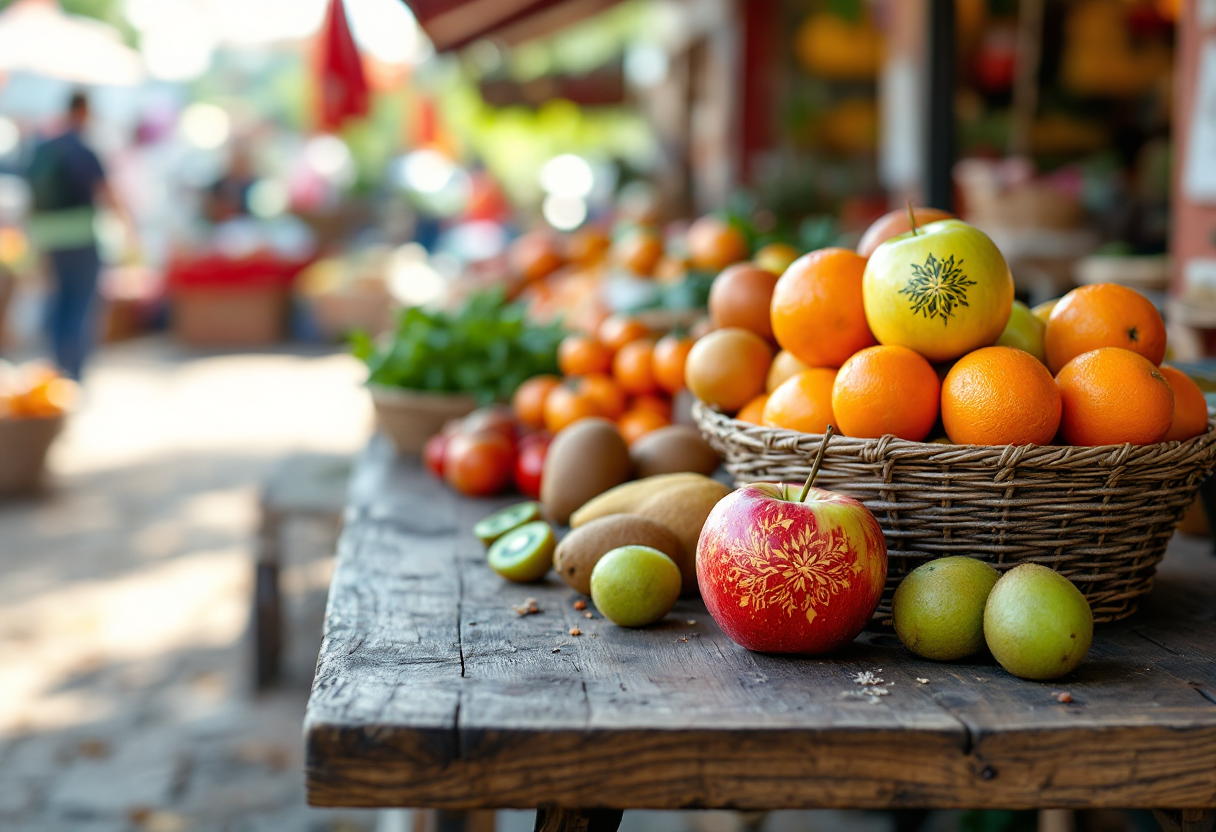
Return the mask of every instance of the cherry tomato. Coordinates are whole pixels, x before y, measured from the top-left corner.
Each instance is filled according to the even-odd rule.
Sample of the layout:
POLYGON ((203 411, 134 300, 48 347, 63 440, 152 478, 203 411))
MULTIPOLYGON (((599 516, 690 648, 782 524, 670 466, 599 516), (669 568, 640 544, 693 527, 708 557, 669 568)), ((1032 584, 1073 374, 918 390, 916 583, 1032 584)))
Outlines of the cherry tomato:
POLYGON ((514 475, 515 486, 523 494, 534 499, 539 498, 544 464, 550 439, 547 435, 530 442, 533 437, 526 437, 520 444, 520 450, 516 460, 514 475))
POLYGON ((444 433, 439 433, 428 439, 424 446, 422 454, 424 466, 434 475, 439 478, 444 478, 444 462, 446 451, 450 436, 444 433))
POLYGON ((487 496, 499 493, 510 483, 516 457, 514 445, 500 433, 489 430, 453 436, 448 443, 444 459, 444 477, 448 484, 461 493, 470 496, 487 496))

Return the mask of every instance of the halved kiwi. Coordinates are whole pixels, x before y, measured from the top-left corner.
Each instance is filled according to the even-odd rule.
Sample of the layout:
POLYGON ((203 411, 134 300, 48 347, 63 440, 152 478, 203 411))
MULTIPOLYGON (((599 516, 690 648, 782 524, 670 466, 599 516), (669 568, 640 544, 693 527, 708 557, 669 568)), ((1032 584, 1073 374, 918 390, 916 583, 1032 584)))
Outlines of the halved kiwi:
POLYGON ((541 505, 536 502, 524 502, 501 510, 477 522, 473 528, 473 532, 487 547, 508 532, 522 525, 539 519, 541 515, 541 505))
POLYGON ((540 580, 551 569, 556 542, 552 528, 545 521, 533 521, 525 524, 506 533, 491 545, 487 557, 488 564, 496 572, 508 580, 524 583, 540 580))

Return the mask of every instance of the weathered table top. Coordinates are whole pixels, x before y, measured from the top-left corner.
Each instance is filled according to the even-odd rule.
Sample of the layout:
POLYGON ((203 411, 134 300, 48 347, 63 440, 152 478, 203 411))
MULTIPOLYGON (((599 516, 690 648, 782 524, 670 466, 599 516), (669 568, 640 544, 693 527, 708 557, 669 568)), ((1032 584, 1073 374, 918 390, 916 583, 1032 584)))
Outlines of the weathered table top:
POLYGON ((358 466, 332 584, 324 639, 305 723, 309 801, 316 805, 476 808, 553 806, 622 808, 969 807, 1112 807, 1199 808, 1216 806, 1216 563, 1205 543, 1175 539, 1151 598, 1131 620, 1100 628, 1088 659, 1063 682, 1037 683, 1012 678, 991 661, 943 664, 916 659, 891 634, 868 633, 834 659, 793 659, 748 653, 721 634, 699 600, 682 600, 665 622, 644 630, 625 630, 572 609, 579 596, 555 578, 534 587, 509 584, 490 571, 470 525, 506 501, 463 500, 424 474, 415 460, 394 460, 383 442, 376 441, 358 466), (520 617, 514 608, 534 597, 541 613, 520 617), (860 686, 853 677, 869 670, 885 684, 860 686), (1072 704, 1057 702, 1058 691, 1070 692, 1072 704))

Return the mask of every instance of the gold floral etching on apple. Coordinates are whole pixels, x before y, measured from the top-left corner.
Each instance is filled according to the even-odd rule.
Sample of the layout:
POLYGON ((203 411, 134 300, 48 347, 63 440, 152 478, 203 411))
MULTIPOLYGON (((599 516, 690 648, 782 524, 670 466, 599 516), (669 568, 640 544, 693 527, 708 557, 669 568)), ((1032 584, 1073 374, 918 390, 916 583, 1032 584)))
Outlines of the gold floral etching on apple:
POLYGON ((734 582, 739 594, 739 606, 761 610, 777 606, 790 616, 802 611, 810 623, 814 623, 818 607, 828 608, 832 597, 852 587, 852 582, 864 567, 850 551, 848 536, 843 528, 837 526, 827 535, 816 535, 807 524, 786 538, 781 547, 773 547, 770 536, 780 531, 786 534, 795 521, 774 508, 768 510, 760 521, 749 528, 741 546, 732 549, 733 558, 727 573, 727 580, 734 582))
POLYGON ((956 306, 967 306, 967 288, 978 284, 973 280, 969 280, 962 270, 963 260, 959 260, 956 265, 953 254, 942 261, 930 253, 924 264, 912 264, 912 278, 898 293, 910 297, 912 315, 921 314, 931 321, 936 317, 941 317, 944 326, 948 324, 948 319, 954 315, 956 306))

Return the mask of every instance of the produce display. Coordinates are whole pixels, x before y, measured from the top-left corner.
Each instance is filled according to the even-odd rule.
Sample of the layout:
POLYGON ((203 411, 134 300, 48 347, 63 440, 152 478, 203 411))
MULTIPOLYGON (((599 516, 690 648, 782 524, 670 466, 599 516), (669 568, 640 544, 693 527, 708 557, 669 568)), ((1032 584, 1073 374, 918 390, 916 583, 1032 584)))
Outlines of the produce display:
POLYGON ((78 385, 74 381, 64 378, 49 364, 36 361, 17 366, 0 359, 0 420, 44 419, 58 417, 69 411, 77 399, 78 385))
POLYGON ((455 311, 429 311, 418 306, 401 311, 395 329, 378 342, 363 334, 355 334, 353 353, 369 366, 368 384, 434 393, 465 393, 474 395, 481 404, 506 401, 527 378, 556 371, 557 347, 565 333, 558 327, 529 322, 523 304, 508 303, 502 291, 493 291, 472 296, 455 311))
MULTIPOLYGON (((1208 429, 1207 405, 1197 385, 1178 370, 1160 366, 1165 354, 1164 324, 1152 303, 1122 286, 1093 285, 1033 310, 1015 301, 1008 265, 984 233, 942 212, 924 208, 892 213, 876 222, 855 251, 832 247, 807 253, 770 245, 748 263, 748 238, 722 219, 701 218, 684 237, 686 267, 719 271, 707 296, 708 322, 691 335, 660 335, 640 318, 610 314, 553 342, 554 366, 514 381, 509 404, 482 408, 435 436, 423 457, 429 467, 464 494, 496 494, 510 484, 540 502, 516 505, 479 523, 473 532, 486 544, 488 566, 513 583, 546 580, 551 571, 615 625, 640 628, 664 619, 681 595, 698 594, 723 632, 743 647, 769 653, 828 654, 851 642, 871 621, 887 583, 887 549, 880 523, 860 501, 813 486, 817 470, 832 435, 978 445, 1154 443, 1192 438, 1208 429), (734 490, 713 479, 720 460, 694 427, 672 422, 675 398, 685 388, 700 401, 749 423, 825 436, 814 469, 805 483, 754 483, 734 490)), ((951 557, 928 562, 906 576, 893 597, 892 624, 906 648, 927 660, 954 661, 987 649, 1009 673, 1031 679, 1057 678, 1079 665, 1092 642, 1093 615, 1082 593, 1058 572, 1026 563, 1002 573, 974 557, 951 557)), ((672 266, 670 243, 642 228, 611 242, 583 240, 585 262, 609 261, 648 277, 672 266)), ((549 279, 563 267, 546 247, 531 241, 515 263, 533 281, 549 279)))

